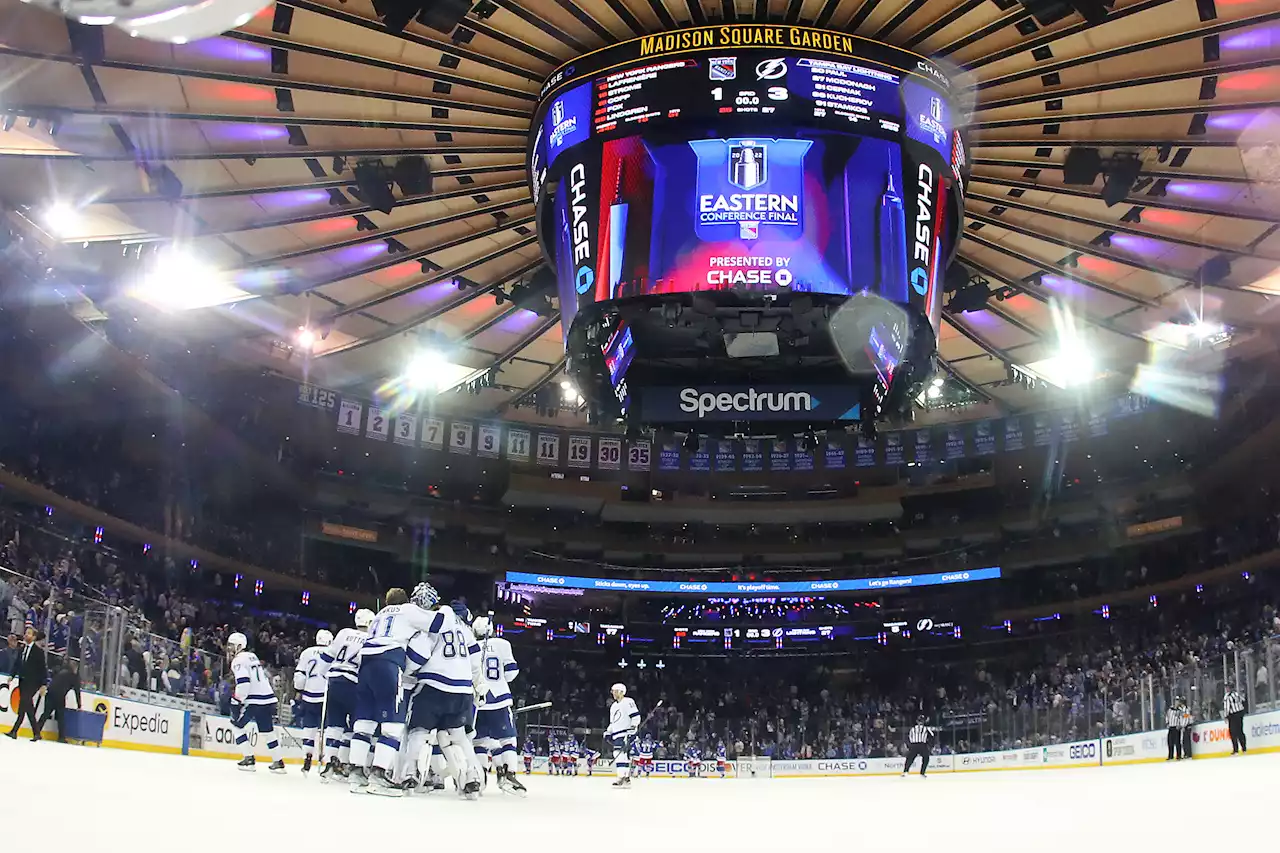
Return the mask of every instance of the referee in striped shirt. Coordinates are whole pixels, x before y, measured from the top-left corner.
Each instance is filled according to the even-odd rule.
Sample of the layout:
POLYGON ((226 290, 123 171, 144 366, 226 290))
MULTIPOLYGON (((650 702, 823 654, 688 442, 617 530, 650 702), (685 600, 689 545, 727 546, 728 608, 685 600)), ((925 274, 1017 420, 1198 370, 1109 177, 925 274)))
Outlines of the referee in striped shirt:
POLYGON ((1168 755, 1167 760, 1180 760, 1184 757, 1183 752, 1183 729, 1187 720, 1182 698, 1178 697, 1174 701, 1173 705, 1166 711, 1166 724, 1168 728, 1168 755))
POLYGON ((1246 711, 1246 702, 1241 693, 1236 689, 1226 691, 1223 702, 1223 707, 1232 744, 1233 755, 1242 752, 1247 753, 1247 745, 1243 722, 1246 711))
POLYGON ((926 717, 920 714, 917 718, 916 724, 908 731, 908 750, 905 760, 902 776, 907 776, 911 769, 917 756, 921 759, 921 768, 920 775, 924 778, 929 764, 931 748, 935 739, 935 730, 925 725, 926 717))

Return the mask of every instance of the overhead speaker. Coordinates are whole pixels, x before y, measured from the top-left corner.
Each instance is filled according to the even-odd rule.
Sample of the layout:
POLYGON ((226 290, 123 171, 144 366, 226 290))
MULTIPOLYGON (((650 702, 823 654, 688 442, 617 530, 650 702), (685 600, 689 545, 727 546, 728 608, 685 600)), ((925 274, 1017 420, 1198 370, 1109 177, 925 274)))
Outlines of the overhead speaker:
POLYGON ((1021 6, 1030 14, 1040 26, 1048 26, 1064 19, 1074 12, 1078 12, 1089 24, 1097 24, 1103 22, 1107 17, 1114 0, 1019 0, 1021 6))
POLYGON ((1069 151, 1063 165, 1064 183, 1068 185, 1078 185, 1087 186, 1093 184, 1101 171, 1102 166, 1100 154, 1096 148, 1073 147, 1069 151))
POLYGON ((1139 157, 1134 152, 1116 153, 1108 163, 1105 170, 1102 198, 1109 208, 1127 199, 1133 189, 1142 167, 1139 157))
POLYGON ((472 9, 472 3, 468 0, 420 0, 422 8, 417 17, 418 21, 429 28, 448 34, 456 28, 472 9))
POLYGON ((424 156, 406 156, 396 161, 392 170, 392 178, 405 196, 411 196, 424 195, 430 193, 432 188, 432 175, 429 163, 424 156))
POLYGON ((396 201, 391 189, 385 165, 376 161, 364 161, 357 164, 354 170, 354 175, 361 200, 371 208, 389 215, 394 208, 396 201))

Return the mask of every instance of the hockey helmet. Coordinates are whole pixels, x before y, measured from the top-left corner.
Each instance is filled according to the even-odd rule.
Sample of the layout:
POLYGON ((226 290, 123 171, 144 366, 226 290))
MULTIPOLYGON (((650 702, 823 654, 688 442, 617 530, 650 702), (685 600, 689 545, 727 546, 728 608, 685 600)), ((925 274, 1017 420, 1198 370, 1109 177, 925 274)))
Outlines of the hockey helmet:
POLYGON ((375 618, 375 614, 367 608, 363 608, 356 611, 354 618, 355 627, 362 629, 367 628, 375 618))
POLYGON ((439 604, 440 598, 438 591, 429 583, 423 582, 415 586, 410 599, 412 603, 423 609, 433 609, 439 604))
POLYGON ((227 653, 232 656, 237 654, 247 648, 247 638, 242 632, 234 632, 228 636, 225 644, 227 653))
POLYGON ((317 632, 315 639, 318 646, 329 646, 333 641, 333 634, 326 629, 322 629, 317 632))
POLYGON ((611 686, 611 692, 616 698, 620 698, 626 695, 626 686, 622 683, 616 683, 611 686))
POLYGON ((471 627, 474 635, 477 639, 483 639, 489 637, 492 632, 493 628, 491 621, 488 617, 484 616, 476 617, 471 627))

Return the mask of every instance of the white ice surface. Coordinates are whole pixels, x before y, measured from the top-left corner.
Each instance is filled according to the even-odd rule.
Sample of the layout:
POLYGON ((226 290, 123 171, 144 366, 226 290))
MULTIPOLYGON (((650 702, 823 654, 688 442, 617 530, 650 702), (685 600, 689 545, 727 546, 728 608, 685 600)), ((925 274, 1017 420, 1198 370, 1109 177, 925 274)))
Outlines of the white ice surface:
POLYGON ((641 779, 629 790, 613 790, 605 778, 522 777, 531 791, 523 800, 490 789, 479 802, 460 801, 452 792, 396 800, 348 793, 345 785, 322 785, 292 765, 287 776, 239 772, 230 761, 12 741, 0 738, 0 827, 8 850, 59 850, 265 853, 286 850, 344 853, 352 850, 407 851, 439 849, 529 853, 577 851, 675 851, 944 850, 956 853, 1002 850, 1055 851, 1270 849, 1275 814, 1269 811, 1280 772, 1280 754, 1112 768, 941 774, 926 779, 889 777, 787 780, 641 779))

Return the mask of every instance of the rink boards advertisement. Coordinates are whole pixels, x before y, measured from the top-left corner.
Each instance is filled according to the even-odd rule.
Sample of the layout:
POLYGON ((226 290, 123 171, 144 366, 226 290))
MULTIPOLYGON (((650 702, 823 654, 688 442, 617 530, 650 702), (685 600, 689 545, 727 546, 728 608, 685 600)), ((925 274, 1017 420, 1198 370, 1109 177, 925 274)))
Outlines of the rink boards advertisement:
MULTIPOLYGON (((101 712, 106 718, 102 745, 108 747, 177 754, 184 754, 187 740, 187 712, 176 709, 82 691, 82 710, 101 712)), ((11 698, 16 683, 0 678, 0 729, 9 730, 15 722, 16 714, 11 698)), ((45 738, 56 737, 57 723, 51 719, 45 726, 44 733, 45 738)), ((37 701, 37 712, 42 713, 45 705, 45 696, 37 701)), ((18 734, 23 737, 30 737, 30 730, 25 725, 18 734)), ((68 707, 75 707, 74 693, 69 695, 68 707)))
MULTIPOLYGON (((774 778, 794 778, 893 775, 903 773, 904 757, 890 758, 862 758, 794 760, 773 760, 769 766, 769 775, 774 778)), ((929 772, 951 772, 954 768, 953 755, 936 755, 930 757, 929 772)), ((919 772, 920 764, 917 760, 913 768, 914 772, 919 772)))
MULTIPOLYGON (((190 711, 191 728, 185 753, 199 757, 241 759, 242 751, 235 741, 235 733, 229 717, 190 711)), ((286 763, 302 763, 305 753, 301 746, 301 731, 295 728, 278 725, 275 728, 286 763)), ((265 737, 255 731, 250 736, 256 758, 261 761, 269 761, 265 737)))

